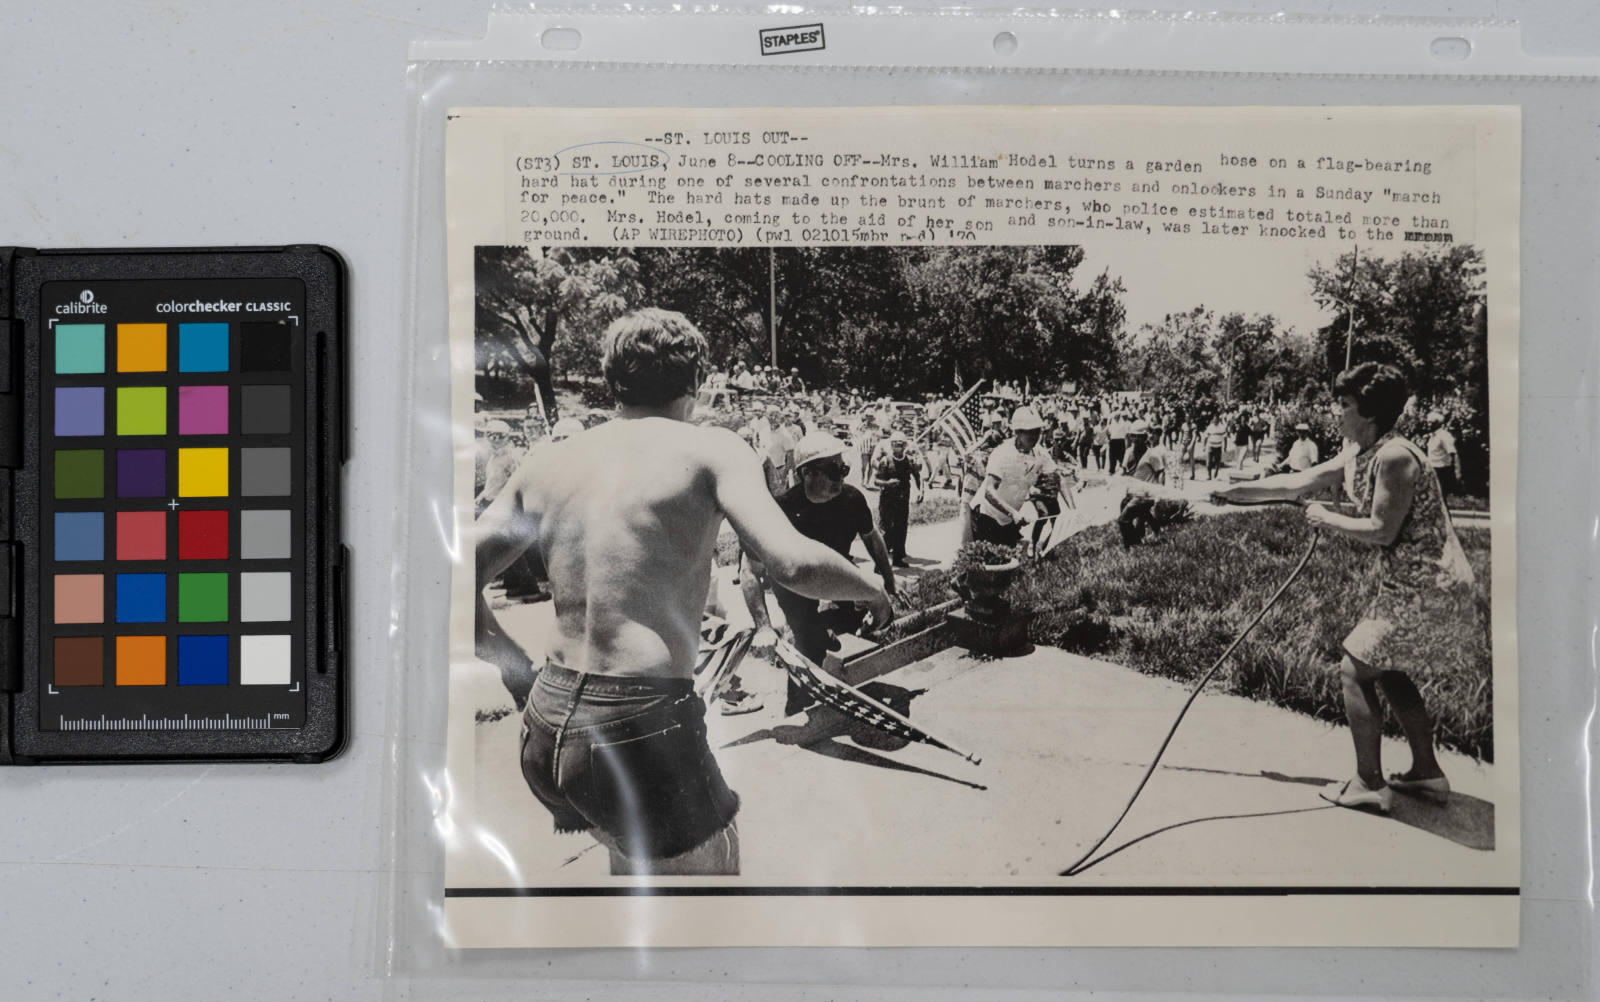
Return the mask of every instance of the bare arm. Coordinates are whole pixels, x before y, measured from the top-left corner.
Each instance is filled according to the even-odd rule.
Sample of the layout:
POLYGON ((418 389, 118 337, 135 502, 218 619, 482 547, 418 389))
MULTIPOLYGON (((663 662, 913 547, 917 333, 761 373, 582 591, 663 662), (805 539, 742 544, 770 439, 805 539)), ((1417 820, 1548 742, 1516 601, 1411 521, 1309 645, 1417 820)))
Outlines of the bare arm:
POLYGON ((883 582, 885 591, 892 596, 896 594, 897 587, 887 547, 879 530, 875 527, 869 531, 862 533, 860 537, 872 558, 876 570, 883 582))
POLYGON ((508 482, 497 498, 476 521, 475 650, 478 657, 500 669, 503 682, 521 707, 532 684, 532 663, 525 651, 506 634, 483 593, 486 586, 501 574, 538 540, 538 520, 527 512, 524 506, 524 492, 531 476, 530 466, 526 463, 508 482))
POLYGON ((761 481, 759 470, 748 450, 735 450, 719 442, 708 450, 717 503, 749 554, 762 564, 774 580, 800 595, 816 599, 851 600, 888 604, 885 594, 875 581, 827 546, 805 537, 793 528, 761 481))
POLYGON ((1307 519, 1311 524, 1326 527, 1350 538, 1380 546, 1387 546, 1396 538, 1410 509, 1420 465, 1409 453, 1398 449, 1386 449, 1374 459, 1374 484, 1371 516, 1358 517, 1339 514, 1323 505, 1313 505, 1307 512, 1307 519))
POLYGON ((1338 485, 1342 480, 1345 461, 1341 456, 1307 470, 1283 473, 1252 482, 1241 482, 1213 492, 1213 496, 1221 500, 1246 503, 1266 501, 1298 500, 1307 494, 1338 485))
POLYGON ((998 495, 996 491, 1001 481, 999 476, 995 474, 987 474, 981 490, 982 496, 986 501, 998 510, 1006 513, 1011 521, 1018 521, 1020 517, 1020 509, 1014 509, 1007 505, 998 495))

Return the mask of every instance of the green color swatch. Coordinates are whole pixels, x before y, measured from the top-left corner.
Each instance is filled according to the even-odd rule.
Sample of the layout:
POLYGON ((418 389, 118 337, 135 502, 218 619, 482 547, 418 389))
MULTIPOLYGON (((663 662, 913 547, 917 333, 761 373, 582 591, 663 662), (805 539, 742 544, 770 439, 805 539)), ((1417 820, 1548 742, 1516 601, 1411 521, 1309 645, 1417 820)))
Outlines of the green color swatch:
POLYGON ((99 499, 104 497, 104 451, 97 449, 85 450, 56 450, 55 455, 55 484, 54 497, 60 499, 99 499))
POLYGON ((179 573, 178 589, 179 622, 220 622, 228 620, 228 575, 224 573, 179 573))
POLYGON ((117 388, 117 435, 165 435, 167 426, 166 413, 166 387, 123 386, 117 388))

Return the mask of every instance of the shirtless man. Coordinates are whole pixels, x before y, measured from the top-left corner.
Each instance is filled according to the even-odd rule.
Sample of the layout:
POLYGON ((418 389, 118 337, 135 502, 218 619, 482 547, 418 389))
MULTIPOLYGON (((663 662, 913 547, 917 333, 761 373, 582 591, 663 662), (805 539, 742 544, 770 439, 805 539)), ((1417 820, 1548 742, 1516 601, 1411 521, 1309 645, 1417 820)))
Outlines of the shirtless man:
POLYGON ((691 323, 679 313, 647 308, 613 322, 604 339, 603 373, 621 405, 617 418, 542 450, 538 466, 521 469, 477 522, 478 655, 497 666, 515 695, 526 692, 521 768, 533 794, 551 811, 558 831, 589 831, 610 850, 613 874, 730 874, 738 872, 737 797, 726 785, 705 738, 704 704, 693 692, 693 674, 717 531, 724 517, 776 581, 795 592, 814 598, 868 602, 877 624, 891 618, 889 601, 879 582, 836 553, 796 532, 769 494, 756 458, 731 430, 689 424, 706 362, 707 344, 691 323), (528 658, 503 631, 483 597, 483 588, 528 547, 537 547, 548 570, 556 617, 545 664, 534 678, 528 658))

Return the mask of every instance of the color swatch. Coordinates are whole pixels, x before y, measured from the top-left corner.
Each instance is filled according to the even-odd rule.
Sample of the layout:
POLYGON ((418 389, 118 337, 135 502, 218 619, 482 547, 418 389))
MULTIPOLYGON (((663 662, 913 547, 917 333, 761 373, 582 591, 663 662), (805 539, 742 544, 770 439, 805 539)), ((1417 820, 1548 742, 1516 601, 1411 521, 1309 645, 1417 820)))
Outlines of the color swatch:
POLYGON ((294 618, 293 510, 252 500, 294 497, 293 446, 277 443, 294 429, 293 327, 280 323, 169 323, 143 321, 96 325, 59 325, 53 358, 54 557, 52 623, 58 627, 98 625, 108 629, 97 637, 57 637, 54 686, 202 686, 290 685, 292 633, 260 633, 275 623, 286 632, 294 618))
MULTIPOLYGON (((55 323, 45 344, 45 439, 50 597, 46 610, 51 639, 44 653, 45 695, 107 693, 95 706, 138 707, 142 723, 163 709, 161 692, 172 693, 159 727, 235 727, 234 708, 254 724, 247 698, 235 703, 186 699, 186 690, 224 693, 268 686, 297 691, 304 672, 295 651, 304 619, 300 517, 304 490, 299 467, 304 350, 297 314, 280 319, 166 320, 143 311, 101 323, 55 323)), ((262 716, 261 726, 295 715, 262 716)))
POLYGON ((0 410, 0 569, 14 585, 0 608, 0 765, 58 761, 264 760, 317 762, 342 748, 344 730, 343 575, 339 496, 344 447, 344 271, 336 253, 309 246, 112 252, 0 248, 0 363, 10 358, 0 410))

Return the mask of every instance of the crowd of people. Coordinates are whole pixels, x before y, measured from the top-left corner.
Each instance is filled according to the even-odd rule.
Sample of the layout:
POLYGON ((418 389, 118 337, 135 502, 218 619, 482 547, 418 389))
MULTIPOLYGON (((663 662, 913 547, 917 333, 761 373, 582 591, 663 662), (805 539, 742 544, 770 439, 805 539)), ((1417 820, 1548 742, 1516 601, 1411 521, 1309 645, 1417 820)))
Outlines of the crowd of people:
MULTIPOLYGON (((482 421, 476 475, 477 647, 524 709, 523 772, 559 830, 587 830, 611 850, 614 873, 738 873, 737 797, 726 785, 705 738, 704 704, 692 689, 701 615, 716 606, 716 540, 724 521, 739 539, 739 586, 757 630, 772 632, 765 598, 770 591, 802 656, 819 665, 838 633, 889 622, 906 550, 909 505, 935 481, 956 487, 964 539, 1012 547, 1068 505, 1084 471, 1125 476, 1153 490, 1196 479, 1202 458, 1210 481, 1229 464, 1263 478, 1228 482, 1214 496, 1223 502, 1313 498, 1349 482, 1353 514, 1312 503, 1307 510, 1312 524, 1379 547, 1382 584, 1366 616, 1345 640, 1344 695, 1357 753, 1357 776, 1325 795, 1339 805, 1388 811, 1394 792, 1443 797, 1449 786, 1432 754, 1432 723, 1405 666, 1458 625, 1460 596, 1440 597, 1440 566, 1449 561, 1459 581, 1464 562, 1444 505, 1445 476, 1459 477, 1459 458, 1440 414, 1427 415, 1432 430, 1425 450, 1394 434, 1406 401, 1403 378, 1386 366, 1361 365, 1334 384, 1346 448, 1325 460, 1309 426, 1284 408, 1170 404, 1144 395, 1032 397, 1010 385, 984 399, 977 437, 967 443, 943 420, 947 402, 924 407, 811 388, 768 367, 712 374, 723 386, 783 382, 786 396, 741 411, 733 429, 696 415, 707 347, 699 332, 680 314, 644 309, 616 321, 606 335, 604 369, 620 409, 591 427, 568 417, 547 428, 530 414, 519 451, 516 430, 502 418, 482 421), (555 623, 541 669, 502 629, 483 591, 524 572, 555 597, 555 623), (1378 769, 1379 687, 1393 703, 1412 744, 1413 767, 1386 779, 1378 769), (858 540, 872 561, 870 572, 849 559, 858 540), (860 487, 849 482, 853 462, 860 463, 860 487), (876 519, 863 489, 878 493, 876 519)), ((735 675, 721 697, 724 714, 760 708, 735 675)), ((811 700, 790 680, 786 713, 802 712, 811 700)), ((1129 493, 1124 518, 1160 495, 1129 493)))

